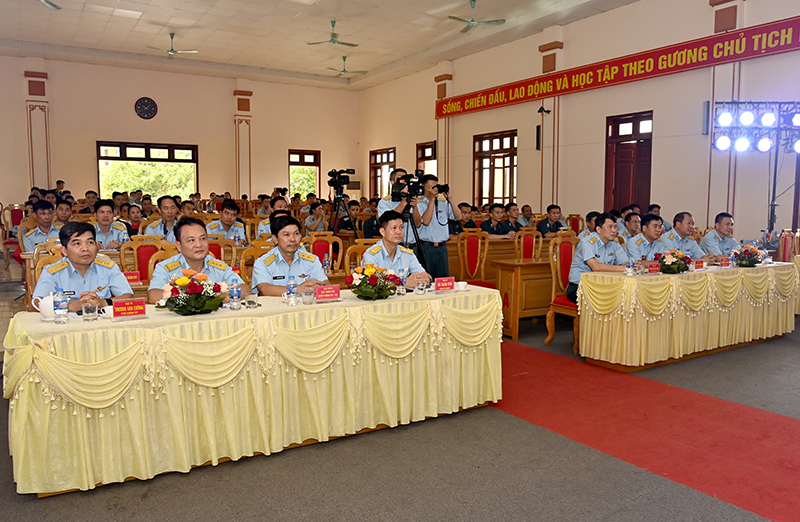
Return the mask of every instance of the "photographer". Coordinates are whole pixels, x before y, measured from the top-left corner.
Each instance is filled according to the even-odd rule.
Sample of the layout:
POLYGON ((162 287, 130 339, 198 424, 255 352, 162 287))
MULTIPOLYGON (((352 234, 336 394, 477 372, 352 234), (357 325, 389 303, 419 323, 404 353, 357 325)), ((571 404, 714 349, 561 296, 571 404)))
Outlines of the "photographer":
MULTIPOLYGON (((408 175, 404 169, 395 169, 390 174, 390 188, 391 194, 383 198, 378 202, 377 211, 377 215, 380 216, 386 212, 392 210, 402 214, 407 204, 411 206, 415 226, 419 227, 422 222, 421 215, 417 209, 418 199, 414 197, 409 197, 408 186, 408 182, 413 176, 408 175)), ((402 244, 410 248, 416 248, 416 241, 410 227, 405 227, 402 244)))
POLYGON ((416 207, 415 212, 421 212, 422 225, 418 229, 421 245, 427 265, 428 271, 434 279, 449 276, 448 253, 446 243, 449 238, 449 220, 460 220, 461 216, 460 210, 452 206, 449 200, 449 185, 438 185, 438 178, 430 173, 421 177, 421 183, 424 189, 425 197, 416 207), (438 193, 442 188, 442 195, 438 193))

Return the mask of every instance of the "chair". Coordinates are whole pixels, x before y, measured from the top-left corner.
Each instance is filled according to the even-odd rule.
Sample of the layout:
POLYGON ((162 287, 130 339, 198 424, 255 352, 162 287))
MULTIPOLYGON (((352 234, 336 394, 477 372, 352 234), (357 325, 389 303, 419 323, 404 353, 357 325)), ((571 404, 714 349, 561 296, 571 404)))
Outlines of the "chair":
POLYGON ((64 257, 59 250, 53 252, 49 252, 45 255, 41 255, 35 265, 35 268, 33 276, 33 280, 30 284, 30 288, 34 290, 44 268, 59 261, 64 257))
POLYGON ((579 214, 569 214, 566 219, 566 222, 569 228, 571 228, 578 235, 585 227, 585 222, 583 217, 579 214))
POLYGON ((253 247, 264 247, 273 248, 275 245, 274 241, 270 238, 265 238, 262 233, 262 237, 253 241, 251 245, 253 247))
POLYGON ((22 253, 26 251, 25 249, 24 242, 21 238, 29 231, 38 226, 34 217, 26 217, 19 222, 17 237, 19 240, 19 252, 22 253))
POLYGON ((579 318, 577 304, 570 301, 566 296, 566 288, 569 283, 569 272, 576 247, 579 241, 574 233, 566 234, 558 233, 550 243, 548 253, 552 279, 551 296, 551 302, 549 310, 546 316, 546 323, 548 335, 543 343, 548 347, 555 336, 555 314, 561 314, 573 317, 573 333, 574 337, 573 354, 579 355, 579 318))
POLYGON ((245 222, 245 234, 247 238, 248 243, 251 244, 258 238, 256 236, 258 225, 264 218, 260 216, 253 218, 247 219, 245 222))
POLYGON ((174 256, 174 252, 167 250, 160 250, 149 257, 147 263, 147 281, 149 282, 152 277, 155 267, 158 263, 174 256))
POLYGON ((795 245, 795 234, 789 229, 784 229, 779 236, 777 261, 782 262, 792 262, 795 254, 796 254, 795 245))
MULTIPOLYGON (((148 274, 149 259, 153 255, 162 250, 162 243, 166 243, 160 235, 134 235, 129 242, 123 243, 120 249, 120 263, 123 272, 135 271, 139 271, 140 275, 148 274), (128 252, 132 253, 133 261, 133 265, 129 264, 126 257, 128 252)), ((175 251, 167 250, 171 255, 175 255, 175 251)))
POLYGON ((478 286, 490 288, 496 288, 495 284, 484 282, 484 276, 485 264, 489 246, 489 237, 488 233, 482 230, 474 229, 469 229, 459 234, 457 242, 460 268, 460 281, 467 281, 478 286))
POLYGON ((251 286, 252 276, 252 268, 254 263, 257 259, 271 250, 271 246, 253 246, 243 250, 238 260, 239 275, 247 285, 249 287, 251 286))
POLYGON ((84 222, 92 224, 96 224, 96 219, 94 215, 95 214, 77 213, 71 217, 71 221, 84 222))
POLYGON ((58 238, 46 238, 46 241, 36 246, 33 253, 33 261, 34 267, 42 255, 53 254, 57 252, 61 256, 61 252, 60 248, 61 246, 58 238))
POLYGON ((352 269, 361 265, 364 253, 373 245, 363 244, 356 244, 350 246, 346 251, 342 265, 343 270, 348 274, 352 273, 352 269))
POLYGON ((331 262, 331 270, 339 270, 342 262, 342 256, 340 255, 344 250, 343 241, 338 237, 334 236, 332 232, 314 232, 302 239, 302 243, 305 245, 309 252, 315 255, 322 261, 325 254, 328 254, 331 262), (338 249, 333 248, 338 245, 338 249))
POLYGON ((519 260, 528 259, 540 259, 543 240, 542 234, 534 228, 530 227, 523 227, 515 236, 515 258, 519 260))
POLYGON ((237 248, 233 240, 227 239, 209 239, 208 241, 209 253, 219 260, 223 261, 231 266, 235 265, 237 258, 237 248))
POLYGON ((5 206, 2 211, 2 223, 3 227, 2 238, 3 255, 6 263, 5 269, 10 269, 10 260, 9 253, 14 251, 19 247, 18 234, 16 239, 10 236, 14 226, 18 226, 22 221, 24 217, 24 207, 17 204, 5 206))
POLYGON ((377 243, 382 238, 359 238, 355 239, 355 244, 358 245, 373 245, 377 243))
POLYGON ((358 216, 356 223, 356 232, 358 238, 364 238, 364 233, 363 228, 366 221, 372 218, 375 215, 371 213, 363 213, 358 216))

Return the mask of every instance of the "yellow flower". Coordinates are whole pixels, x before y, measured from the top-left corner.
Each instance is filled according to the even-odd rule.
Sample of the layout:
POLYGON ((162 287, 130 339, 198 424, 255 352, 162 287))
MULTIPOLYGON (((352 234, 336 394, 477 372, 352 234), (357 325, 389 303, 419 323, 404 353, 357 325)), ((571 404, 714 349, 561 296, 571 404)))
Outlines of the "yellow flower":
POLYGON ((188 285, 190 281, 189 277, 184 276, 179 278, 178 278, 174 281, 176 285, 183 287, 188 285))
POLYGON ((685 257, 685 254, 681 251, 677 251, 677 257, 685 257))
POLYGON ((191 269, 181 269, 181 273, 182 272, 184 276, 190 277, 196 274, 197 272, 191 269))
POLYGON ((377 267, 376 268, 377 273, 382 273, 386 270, 385 268, 377 267))
POLYGON ((376 268, 369 267, 364 270, 364 274, 368 276, 370 276, 374 274, 376 270, 374 269, 376 268))
POLYGON ((363 267, 356 267, 355 269, 355 273, 358 274, 359 274, 363 273, 364 269, 363 267))

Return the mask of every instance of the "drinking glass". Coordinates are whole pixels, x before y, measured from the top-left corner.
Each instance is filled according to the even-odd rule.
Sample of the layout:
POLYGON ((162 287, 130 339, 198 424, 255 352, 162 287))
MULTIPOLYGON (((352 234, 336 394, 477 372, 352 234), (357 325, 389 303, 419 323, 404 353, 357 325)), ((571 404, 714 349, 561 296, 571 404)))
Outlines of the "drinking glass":
POLYGON ((302 292, 302 305, 310 305, 314 303, 315 297, 315 288, 305 288, 302 292))
POLYGON ((83 321, 88 322, 92 322, 98 320, 98 308, 96 303, 82 303, 82 315, 83 321))

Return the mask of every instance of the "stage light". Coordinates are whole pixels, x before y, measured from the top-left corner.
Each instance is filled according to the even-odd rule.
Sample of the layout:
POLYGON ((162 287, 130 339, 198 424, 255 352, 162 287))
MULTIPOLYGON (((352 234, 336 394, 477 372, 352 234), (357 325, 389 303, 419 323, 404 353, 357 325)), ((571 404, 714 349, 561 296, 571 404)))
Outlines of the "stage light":
POLYGON ((765 137, 765 138, 760 139, 757 144, 757 146, 758 150, 762 152, 766 152, 770 150, 771 149, 773 145, 773 141, 769 138, 765 137))
POLYGON ((725 127, 730 126, 733 121, 733 115, 729 112, 725 111, 725 112, 720 113, 717 119, 719 125, 725 127))
POLYGON ((715 145, 718 150, 722 151, 726 151, 730 148, 731 144, 731 139, 727 136, 722 136, 716 139, 715 145))
POLYGON ((775 114, 771 112, 768 112, 763 114, 761 118, 761 122, 762 126, 769 127, 773 126, 775 124, 776 120, 775 114))
POLYGON ((796 153, 800 154, 800 140, 796 140, 798 141, 795 141, 793 148, 796 153))
POLYGON ((792 119, 792 124, 795 126, 800 127, 800 113, 797 113, 796 115, 795 113, 792 119))
POLYGON ((740 114, 739 119, 739 120, 741 124, 746 126, 751 125, 754 121, 755 117, 752 111, 745 111, 740 114))
POLYGON ((734 147, 738 152, 743 152, 749 149, 751 144, 749 139, 743 136, 738 138, 735 142, 734 147))

